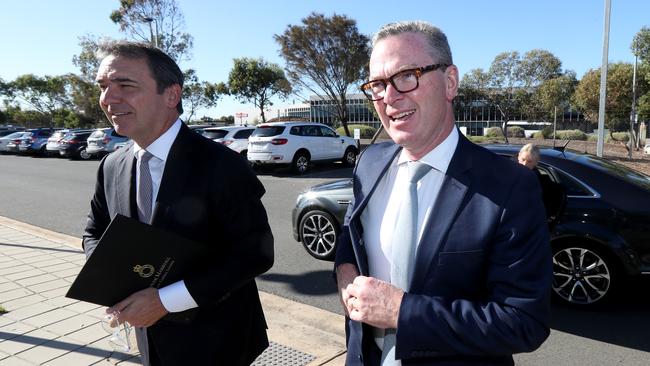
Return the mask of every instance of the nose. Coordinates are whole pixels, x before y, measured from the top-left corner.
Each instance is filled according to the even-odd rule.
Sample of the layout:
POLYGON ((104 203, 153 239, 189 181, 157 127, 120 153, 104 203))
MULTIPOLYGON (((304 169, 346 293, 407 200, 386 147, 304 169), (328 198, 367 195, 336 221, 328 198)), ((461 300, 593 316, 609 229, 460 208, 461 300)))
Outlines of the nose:
POLYGON ((402 97, 404 95, 396 89, 392 84, 393 83, 389 83, 386 86, 384 93, 383 100, 385 104, 391 104, 402 97))
POLYGON ((116 89, 110 86, 108 86, 103 90, 102 91, 100 97, 100 103, 104 105, 107 105, 119 102, 120 98, 119 94, 116 89))

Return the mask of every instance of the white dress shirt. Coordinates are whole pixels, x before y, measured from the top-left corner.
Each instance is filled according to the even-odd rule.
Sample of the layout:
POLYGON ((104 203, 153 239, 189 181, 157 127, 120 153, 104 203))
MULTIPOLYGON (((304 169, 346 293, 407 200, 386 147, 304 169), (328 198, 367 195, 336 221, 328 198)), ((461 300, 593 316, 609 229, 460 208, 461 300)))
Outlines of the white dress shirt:
MULTIPOLYGON (((392 164, 377 186, 360 218, 363 229, 363 238, 367 254, 370 276, 390 283, 393 232, 396 225, 400 202, 404 202, 405 198, 408 193, 408 160, 403 149, 397 157, 397 164, 392 164)), ((454 128, 444 141, 418 161, 428 164, 440 174, 432 174, 431 170, 417 183, 418 199, 418 213, 417 231, 418 244, 424 229, 424 225, 435 206, 435 202, 441 187, 443 179, 456 148, 459 138, 457 130, 454 128)), ((383 329, 375 329, 375 341, 381 350, 383 347, 383 329)))
MULTIPOLYGON (((145 149, 154 156, 148 161, 152 182, 152 204, 151 211, 153 216, 156 199, 159 191, 167 158, 172 145, 180 130, 182 122, 178 118, 171 127, 145 149)), ((185 285, 183 279, 174 283, 159 289, 159 296, 162 304, 168 312, 178 312, 197 307, 197 304, 190 294, 185 285)), ((138 161, 144 153, 144 149, 134 142, 134 151, 135 156, 138 161)), ((136 166, 136 176, 139 177, 140 172, 139 163, 136 166)), ((136 177, 136 190, 139 190, 140 181, 136 177)))

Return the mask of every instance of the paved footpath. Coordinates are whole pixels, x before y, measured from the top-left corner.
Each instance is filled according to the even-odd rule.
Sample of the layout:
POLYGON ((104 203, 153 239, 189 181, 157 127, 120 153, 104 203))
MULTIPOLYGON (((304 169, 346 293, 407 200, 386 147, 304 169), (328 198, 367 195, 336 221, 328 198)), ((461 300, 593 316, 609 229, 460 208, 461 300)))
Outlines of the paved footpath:
MULTIPOLYGON (((80 239, 47 230, 0 216, 0 304, 7 312, 0 315, 0 365, 15 366, 29 365, 68 366, 97 365, 140 365, 140 360, 137 352, 127 354, 113 351, 108 343, 109 334, 103 330, 100 323, 104 313, 104 307, 67 298, 63 296, 85 262, 80 239)), ((345 345, 342 316, 267 293, 261 292, 261 298, 268 324, 271 346, 255 361, 254 366, 272 365, 305 366, 327 365, 332 366, 344 365, 345 345)))

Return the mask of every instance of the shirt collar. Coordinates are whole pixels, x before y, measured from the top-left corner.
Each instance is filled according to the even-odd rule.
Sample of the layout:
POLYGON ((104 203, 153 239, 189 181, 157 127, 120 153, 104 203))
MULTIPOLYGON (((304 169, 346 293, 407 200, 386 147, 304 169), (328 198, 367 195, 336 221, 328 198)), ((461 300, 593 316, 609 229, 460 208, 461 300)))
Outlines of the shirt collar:
MULTIPOLYGON (((172 145, 176 138, 180 129, 182 122, 178 118, 171 127, 160 136, 152 143, 145 149, 154 156, 162 161, 166 161, 168 155, 172 145)), ((134 155, 139 158, 139 152, 144 149, 139 146, 135 141, 134 144, 134 155)))
MULTIPOLYGON (((419 161, 427 164, 439 171, 443 173, 446 173, 454 153, 459 140, 458 132, 456 128, 453 128, 448 136, 437 146, 431 151, 421 158, 419 161)), ((399 156, 398 162, 398 166, 403 164, 410 160, 406 156, 403 149, 399 156)))

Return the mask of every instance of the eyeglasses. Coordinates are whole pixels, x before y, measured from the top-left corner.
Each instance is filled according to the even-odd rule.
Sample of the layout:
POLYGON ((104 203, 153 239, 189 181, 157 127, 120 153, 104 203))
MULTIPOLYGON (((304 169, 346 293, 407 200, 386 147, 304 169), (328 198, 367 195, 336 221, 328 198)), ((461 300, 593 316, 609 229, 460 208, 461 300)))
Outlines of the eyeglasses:
POLYGON ((109 344, 115 351, 128 352, 132 351, 130 339, 130 335, 132 328, 129 323, 126 322, 120 323, 117 317, 113 314, 108 314, 103 318, 101 323, 102 327, 107 333, 111 334, 111 336, 108 340, 109 344))
POLYGON ((450 64, 434 64, 422 67, 404 70, 397 73, 386 79, 380 79, 369 81, 361 85, 361 89, 367 98, 372 101, 377 101, 383 99, 387 88, 388 82, 400 93, 406 93, 417 89, 419 85, 419 78, 424 74, 428 72, 434 71, 440 68, 446 69, 450 64))

